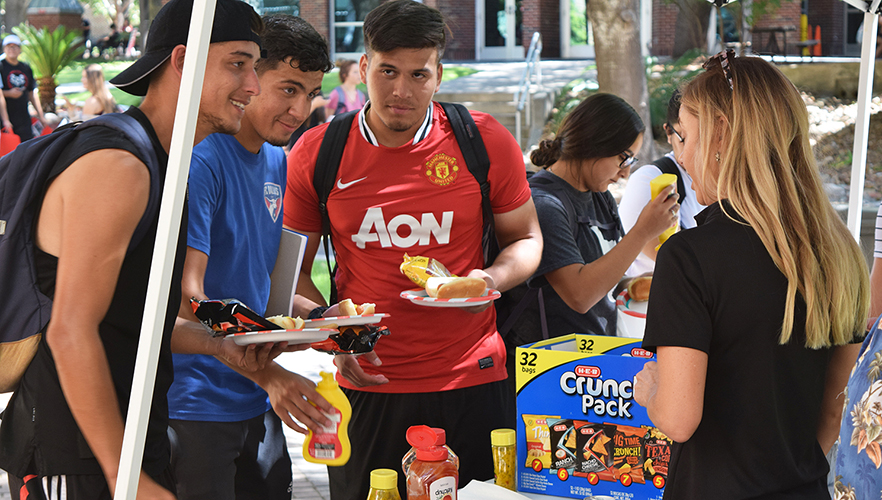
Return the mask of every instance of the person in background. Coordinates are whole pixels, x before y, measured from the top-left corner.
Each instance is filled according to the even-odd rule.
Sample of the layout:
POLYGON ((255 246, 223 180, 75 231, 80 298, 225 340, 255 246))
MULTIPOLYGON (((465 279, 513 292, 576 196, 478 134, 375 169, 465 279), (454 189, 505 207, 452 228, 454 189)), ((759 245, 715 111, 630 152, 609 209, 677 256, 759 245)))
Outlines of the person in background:
POLYGON ((102 67, 98 64, 90 64, 83 70, 81 81, 86 89, 91 94, 84 103, 82 111, 82 120, 87 120, 106 113, 118 112, 118 106, 115 100, 106 86, 102 67))
MULTIPOLYGON (((679 229, 688 229, 696 226, 694 217, 705 207, 696 200, 691 177, 676 160, 683 148, 683 137, 679 130, 680 92, 678 88, 672 94, 667 107, 666 120, 663 126, 667 141, 673 150, 654 162, 642 166, 630 175, 619 205, 618 210, 625 232, 629 232, 634 226, 643 208, 650 200, 650 182, 663 173, 659 165, 664 165, 666 172, 675 171, 683 186, 684 190, 677 193, 680 206, 679 215, 679 229)), ((628 276, 637 276, 653 272, 659 241, 654 239, 649 241, 627 271, 628 276)))
MULTIPOLYGON (((277 260, 282 230, 282 206, 287 168, 283 148, 292 132, 307 118, 312 100, 319 94, 323 75, 333 68, 326 43, 310 24, 298 17, 281 14, 264 17, 263 54, 256 67, 262 92, 246 106, 241 128, 236 135, 213 134, 193 149, 188 188, 190 213, 179 317, 197 322, 188 299, 237 298, 259 315, 264 315, 270 292, 270 276, 277 260)), ((214 354, 214 345, 206 345, 202 334, 187 335, 179 328, 172 337, 175 379, 169 391, 169 433, 172 444, 171 463, 180 500, 216 500, 232 499, 290 500, 293 476, 282 421, 297 432, 307 432, 293 418, 316 431, 331 423, 320 413, 332 407, 317 393, 313 382, 272 362, 265 368, 250 373, 230 367, 214 354)))
MULTIPOLYGON (((126 415, 133 386, 133 369, 137 355, 160 207, 148 211, 152 176, 138 147, 117 131, 99 125, 79 133, 61 155, 47 185, 35 228, 36 244, 34 256, 39 286, 52 300, 51 316, 36 354, 12 396, 0 422, 0 467, 9 473, 10 490, 15 500, 72 499, 110 500, 116 491, 126 415), (141 220, 147 229, 139 240, 132 238, 141 220)), ((215 132, 237 133, 242 117, 241 109, 260 89, 253 65, 260 55, 261 19, 247 3, 233 0, 218 0, 205 65, 206 76, 193 139, 196 143, 215 132)), ((144 56, 114 78, 114 83, 127 92, 144 98, 140 106, 126 110, 150 138, 160 176, 165 175, 185 57, 193 0, 171 0, 156 14, 144 56)), ((180 298, 186 239, 179 239, 168 294, 162 336, 137 489, 138 499, 173 500, 174 481, 169 466, 168 413, 167 392, 173 377, 170 343, 180 298)), ((231 350, 230 362, 239 364, 250 351, 231 350)), ((187 230, 187 210, 185 201, 180 229, 187 230)), ((202 330, 205 342, 218 342, 202 330)), ((161 182, 153 194, 160 196, 161 182)))
POLYGON ((2 81, 3 94, 5 98, 10 122, 13 127, 13 132, 18 135, 22 143, 34 137, 31 116, 28 105, 32 104, 38 119, 44 127, 47 124, 39 97, 35 80, 30 66, 19 59, 21 52, 21 39, 15 35, 7 35, 3 41, 3 49, 6 56, 0 63, 0 77, 2 81))
POLYGON ((326 107, 328 118, 344 112, 361 109, 366 102, 366 98, 363 92, 356 87, 360 81, 360 75, 358 62, 354 60, 344 60, 339 63, 339 76, 341 84, 332 91, 326 103, 326 107))
POLYGON ((505 333, 509 374, 513 376, 515 348, 520 345, 573 332, 616 335, 616 308, 610 294, 640 250, 675 223, 678 206, 675 198, 666 196, 674 190, 668 187, 657 199, 644 206, 632 231, 623 233, 613 197, 608 190, 609 185, 629 175, 630 166, 638 160, 633 154, 640 149, 645 127, 636 111, 621 98, 612 94, 598 93, 586 98, 564 118, 553 140, 543 140, 531 156, 531 161, 544 169, 531 176, 530 182, 544 241, 541 263, 530 279, 512 292, 518 298, 533 290, 541 290, 541 295, 526 303, 511 329, 505 333), (545 318, 541 318, 540 300, 544 303, 545 318), (542 331, 542 322, 548 326, 542 331))
POLYGON ((708 59, 704 71, 684 87, 680 115, 684 145, 678 162, 690 173, 697 200, 708 207, 697 216, 698 227, 672 235, 659 251, 650 296, 643 347, 656 353, 658 362, 649 362, 636 377, 634 396, 637 403, 645 407, 652 422, 674 441, 664 499, 828 499, 826 454, 836 439, 843 407, 842 392, 866 329, 870 290, 865 260, 858 245, 826 197, 810 143, 808 113, 798 90, 776 67, 758 57, 736 58, 732 50, 708 59), (720 436, 725 436, 725 450, 720 449, 720 436))
MULTIPOLYGON (((334 185, 327 202, 332 239, 339 266, 335 279, 340 299, 376 303, 376 312, 391 314, 382 321, 392 334, 379 340, 372 354, 335 356, 337 379, 354 408, 349 430, 353 453, 346 466, 328 467, 331 497, 336 500, 353 500, 367 495, 371 470, 382 467, 400 470, 401 459, 410 447, 404 437, 409 426, 421 424, 448 429, 448 443, 460 457, 460 484, 493 478, 490 430, 514 426, 514 401, 506 383, 504 343, 496 331, 494 308, 488 303, 466 309, 421 307, 401 298, 400 293, 415 286, 399 269, 404 254, 433 256, 455 274, 485 280, 487 287, 503 291, 528 278, 541 256, 541 233, 528 187, 521 149, 508 130, 486 113, 472 113, 489 156, 490 201, 501 252, 485 270, 482 247, 482 197, 479 186, 467 168, 443 108, 432 100, 440 85, 447 26, 439 10, 411 0, 393 0, 382 4, 367 14, 364 24, 365 52, 359 62, 361 79, 366 82, 370 101, 353 119, 334 185)), ((334 316, 336 304, 329 310, 310 275, 323 227, 314 182, 317 155, 328 125, 308 130, 288 155, 288 186, 285 198, 285 226, 309 237, 297 290, 301 314, 334 316)), ((399 475, 399 491, 404 491, 404 474, 399 475)))

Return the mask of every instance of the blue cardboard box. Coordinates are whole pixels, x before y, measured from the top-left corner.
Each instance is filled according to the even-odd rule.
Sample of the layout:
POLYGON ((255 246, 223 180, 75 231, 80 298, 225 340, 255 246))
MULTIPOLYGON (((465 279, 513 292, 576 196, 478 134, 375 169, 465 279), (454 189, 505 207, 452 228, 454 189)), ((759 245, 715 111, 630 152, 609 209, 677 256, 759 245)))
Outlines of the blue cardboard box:
POLYGON ((517 482, 519 491, 577 498, 594 497, 635 500, 658 500, 662 498, 670 455, 670 440, 651 424, 645 409, 633 401, 633 378, 654 355, 640 348, 640 339, 572 334, 519 347, 516 352, 517 424, 517 482))

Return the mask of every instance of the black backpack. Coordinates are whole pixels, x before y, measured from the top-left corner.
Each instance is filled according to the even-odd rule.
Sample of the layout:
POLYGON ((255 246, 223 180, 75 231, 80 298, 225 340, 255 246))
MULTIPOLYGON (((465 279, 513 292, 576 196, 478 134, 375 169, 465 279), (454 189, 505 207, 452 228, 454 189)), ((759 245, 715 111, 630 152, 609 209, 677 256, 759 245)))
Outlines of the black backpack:
POLYGON ((50 173, 62 153, 80 132, 96 126, 107 127, 125 134, 147 161, 151 180, 150 194, 147 209, 136 229, 129 247, 130 251, 144 237, 160 202, 160 179, 158 162, 150 138, 135 118, 124 114, 106 114, 88 121, 63 127, 48 135, 27 141, 0 159, 0 273, 3 277, 0 281, 0 392, 8 392, 14 389, 35 354, 42 332, 48 323, 53 301, 41 292, 37 280, 35 261, 35 235, 36 223, 50 173))
MULTIPOLYGON (((483 224, 482 245, 485 267, 491 264, 500 251, 496 237, 492 210, 489 197, 490 187, 488 180, 490 161, 484 144, 477 127, 468 109, 459 104, 442 102, 441 105, 450 123, 469 170, 478 182, 481 187, 483 224)), ((334 304, 338 302, 337 291, 334 278, 337 265, 331 270, 329 245, 331 240, 330 221, 327 210, 327 201, 334 184, 352 122, 359 111, 356 110, 334 116, 325 133, 317 157, 313 184, 319 200, 319 208, 322 219, 322 238, 331 287, 329 303, 334 304)))

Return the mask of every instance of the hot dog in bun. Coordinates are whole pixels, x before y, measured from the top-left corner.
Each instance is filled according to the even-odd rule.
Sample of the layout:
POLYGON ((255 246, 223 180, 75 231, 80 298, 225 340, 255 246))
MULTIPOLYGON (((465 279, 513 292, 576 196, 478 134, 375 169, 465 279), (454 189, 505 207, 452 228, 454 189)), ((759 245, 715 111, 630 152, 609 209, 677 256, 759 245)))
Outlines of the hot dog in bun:
POLYGON ((426 290, 428 297, 445 299, 452 298, 464 298, 481 296, 484 292, 486 287, 486 283, 483 279, 464 277, 443 278, 441 277, 432 277, 427 280, 426 290))

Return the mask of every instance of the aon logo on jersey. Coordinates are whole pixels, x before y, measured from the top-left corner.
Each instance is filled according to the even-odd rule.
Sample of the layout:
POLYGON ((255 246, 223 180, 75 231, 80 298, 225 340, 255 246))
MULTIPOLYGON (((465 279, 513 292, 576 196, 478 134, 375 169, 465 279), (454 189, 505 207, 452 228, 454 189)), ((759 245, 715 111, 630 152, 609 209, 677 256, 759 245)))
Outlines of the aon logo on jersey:
POLYGON ((374 242, 379 242, 382 248, 387 248, 393 246, 400 248, 410 248, 414 246, 428 246, 433 235, 439 244, 449 244, 453 215, 452 211, 442 212, 440 224, 433 213, 423 213, 419 218, 406 214, 401 214, 394 217, 387 224, 382 209, 378 207, 374 207, 367 210, 358 232, 351 237, 359 249, 364 249, 367 243, 374 242))

